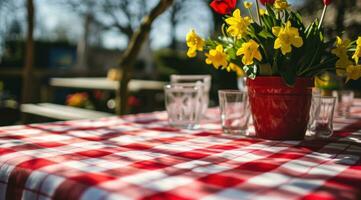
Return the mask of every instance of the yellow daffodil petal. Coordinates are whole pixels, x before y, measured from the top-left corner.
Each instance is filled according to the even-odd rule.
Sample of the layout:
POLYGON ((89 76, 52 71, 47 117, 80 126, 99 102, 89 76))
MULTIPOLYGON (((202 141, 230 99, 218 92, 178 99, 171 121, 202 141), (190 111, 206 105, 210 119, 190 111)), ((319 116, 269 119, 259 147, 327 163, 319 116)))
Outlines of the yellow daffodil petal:
POLYGON ((278 37, 275 41, 274 45, 274 49, 278 49, 281 48, 281 43, 279 38, 278 37))
POLYGON ((187 56, 191 58, 195 57, 197 53, 196 52, 196 51, 190 48, 189 50, 188 48, 187 55, 187 56))
POLYGON ((187 52, 187 56, 190 57, 195 57, 196 55, 196 51, 203 51, 203 48, 205 44, 205 42, 201 37, 196 34, 195 30, 192 29, 186 36, 186 43, 189 48, 187 52))
POLYGON ((237 56, 243 55, 242 59, 242 63, 245 65, 252 65, 254 62, 254 58, 255 58, 260 61, 262 60, 262 56, 258 48, 260 46, 252 39, 247 42, 243 43, 241 47, 237 50, 236 55, 239 55, 237 56))
POLYGON ((347 53, 349 44, 350 44, 350 40, 346 39, 344 40, 343 41, 341 37, 337 36, 335 44, 336 47, 335 48, 331 50, 331 53, 335 55, 339 58, 343 60, 345 60, 345 57, 348 57, 347 53))
POLYGON ((303 45, 303 41, 301 37, 297 36, 296 36, 293 41, 292 44, 294 46, 298 48, 302 46, 303 45))
POLYGON ((352 65, 352 63, 349 59, 347 55, 346 55, 342 57, 337 60, 336 65, 336 72, 337 76, 341 76, 342 77, 347 76, 346 69, 347 66, 352 65))
POLYGON ((287 21, 284 27, 273 27, 272 30, 273 34, 277 37, 274 44, 274 49, 281 49, 282 54, 284 55, 288 53, 292 52, 292 46, 299 48, 303 45, 303 40, 299 33, 298 29, 293 27, 290 21, 287 21))
POLYGON ((260 52, 256 52, 254 56, 254 59, 255 57, 258 61, 262 61, 262 56, 260 52))
POLYGON ((352 59, 354 59, 356 63, 357 66, 357 63, 358 65, 359 59, 361 56, 361 37, 359 36, 356 42, 356 49, 352 57, 352 59))
POLYGON ((211 64, 217 69, 220 67, 224 68, 228 66, 227 55, 223 50, 223 46, 221 45, 217 45, 215 49, 212 49, 209 51, 210 52, 205 54, 207 58, 206 61, 207 64, 211 64))
POLYGON ((236 72, 236 73, 238 77, 242 77, 245 76, 245 73, 241 67, 233 63, 229 63, 229 65, 227 67, 227 71, 232 71, 236 72))
POLYGON ((349 67, 348 65, 346 69, 347 77, 347 81, 352 80, 356 80, 360 78, 361 76, 361 65, 349 65, 349 67))
POLYGON ((263 8, 259 9, 259 12, 261 16, 268 15, 268 13, 266 9, 261 9, 263 8))
POLYGON ((248 16, 244 17, 242 17, 239 9, 236 9, 231 17, 228 17, 225 21, 228 26, 229 26, 227 29, 227 33, 234 37, 241 38, 245 36, 246 35, 248 26, 252 23, 252 20, 248 16))
POLYGON ((291 45, 284 45, 281 47, 281 51, 283 55, 287 55, 285 54, 292 52, 292 48, 291 45))
POLYGON ((275 8, 279 10, 282 10, 286 9, 290 6, 287 1, 288 0, 275 0, 274 5, 275 8))
POLYGON ((240 9, 236 9, 233 13, 233 17, 238 18, 242 17, 241 16, 241 14, 240 9))
POLYGON ((273 27, 272 30, 272 32, 277 38, 281 29, 281 27, 273 27))

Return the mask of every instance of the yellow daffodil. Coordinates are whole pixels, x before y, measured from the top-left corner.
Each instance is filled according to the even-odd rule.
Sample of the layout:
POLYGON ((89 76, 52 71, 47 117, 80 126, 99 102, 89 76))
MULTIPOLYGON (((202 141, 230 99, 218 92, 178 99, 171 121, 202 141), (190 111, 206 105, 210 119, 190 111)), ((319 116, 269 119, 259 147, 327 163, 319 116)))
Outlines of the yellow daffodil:
POLYGON ((337 75, 342 77, 347 76, 346 69, 347 66, 352 65, 352 61, 346 56, 347 57, 341 57, 337 60, 336 65, 336 73, 337 75))
POLYGON ((253 3, 252 2, 244 1, 243 3, 245 8, 248 9, 250 9, 252 7, 253 3))
POLYGON ((361 37, 359 36, 356 42, 357 46, 356 47, 355 53, 353 54, 352 59, 354 59, 356 63, 357 66, 359 59, 361 56, 361 37))
POLYGON ((227 66, 227 70, 228 72, 232 71, 236 72, 236 73, 238 77, 242 77, 245 76, 245 73, 243 69, 239 66, 233 63, 231 63, 227 66))
POLYGON ((292 26, 290 21, 288 21, 285 27, 273 27, 272 30, 273 34, 278 38, 275 40, 274 47, 276 49, 281 49, 282 54, 284 55, 291 52, 292 50, 292 46, 296 47, 297 48, 301 47, 303 44, 303 39, 299 35, 298 29, 293 27, 292 26))
POLYGON ((338 57, 339 58, 336 63, 336 74, 339 76, 345 76, 347 75, 346 71, 346 67, 350 65, 352 65, 352 63, 349 59, 347 53, 347 49, 350 43, 350 42, 348 39, 344 40, 342 40, 342 38, 338 36, 337 35, 335 46, 337 47, 333 49, 332 49, 331 53, 332 53, 338 57))
POLYGON ((361 76, 361 65, 349 65, 349 67, 348 65, 346 69, 347 77, 347 81, 352 80, 356 80, 360 78, 361 76))
POLYGON ((209 51, 210 52, 205 54, 207 58, 206 61, 207 64, 213 64, 213 66, 217 69, 222 66, 222 68, 226 68, 228 65, 227 56, 223 49, 223 46, 221 45, 216 45, 218 46, 214 49, 212 49, 209 51))
POLYGON ((347 57, 347 47, 349 46, 350 42, 351 41, 347 39, 343 41, 339 36, 337 36, 335 46, 336 44, 336 48, 334 48, 331 52, 335 55, 340 58, 340 57, 344 57, 346 55, 347 57))
POLYGON ((192 29, 186 36, 186 43, 189 48, 187 52, 187 56, 190 57, 195 57, 197 51, 203 51, 203 48, 205 44, 205 42, 201 37, 197 35, 195 31, 192 29))
POLYGON ((288 0, 275 0, 274 5, 275 8, 279 10, 282 10, 286 9, 290 6, 287 1, 288 0))
POLYGON ((230 35, 234 37, 241 38, 246 35, 247 31, 247 28, 252 22, 251 18, 247 16, 246 17, 242 17, 239 9, 236 9, 233 13, 232 17, 227 18, 225 21, 229 26, 227 29, 227 31, 230 35))
POLYGON ((254 62, 254 58, 260 61, 262 60, 262 56, 258 48, 260 46, 252 39, 247 42, 242 44, 241 48, 238 49, 236 53, 237 56, 243 55, 242 59, 242 63, 245 65, 252 65, 254 62))
POLYGON ((261 9, 263 8, 259 9, 259 13, 261 16, 268 15, 268 11, 265 9, 261 9))

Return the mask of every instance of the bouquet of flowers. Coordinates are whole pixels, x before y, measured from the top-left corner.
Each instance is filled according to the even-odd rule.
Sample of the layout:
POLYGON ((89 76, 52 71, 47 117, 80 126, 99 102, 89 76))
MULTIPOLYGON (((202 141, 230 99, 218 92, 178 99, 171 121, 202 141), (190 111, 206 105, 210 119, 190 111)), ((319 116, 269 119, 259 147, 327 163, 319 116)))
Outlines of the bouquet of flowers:
POLYGON ((198 51, 205 51, 206 63, 212 65, 217 69, 222 69, 235 72, 240 76, 245 75, 252 79, 256 78, 256 76, 280 76, 288 86, 292 86, 298 77, 314 77, 326 71, 336 71, 337 75, 344 76, 349 80, 361 78, 361 65, 359 61, 361 56, 361 36, 355 41, 344 39, 340 36, 332 40, 325 39, 324 30, 322 23, 328 6, 332 0, 323 0, 324 6, 323 12, 320 20, 316 19, 311 23, 306 25, 303 21, 300 13, 291 9, 291 5, 285 0, 260 0, 264 8, 261 8, 257 0, 255 9, 253 3, 247 1, 243 1, 243 5, 248 12, 247 16, 242 15, 241 10, 236 8, 237 0, 214 0, 210 5, 215 12, 224 15, 224 23, 222 26, 222 35, 215 39, 202 39, 193 29, 186 35, 186 43, 189 48, 187 54, 190 57, 195 57, 198 51), (252 10, 257 10, 254 14, 252 10))

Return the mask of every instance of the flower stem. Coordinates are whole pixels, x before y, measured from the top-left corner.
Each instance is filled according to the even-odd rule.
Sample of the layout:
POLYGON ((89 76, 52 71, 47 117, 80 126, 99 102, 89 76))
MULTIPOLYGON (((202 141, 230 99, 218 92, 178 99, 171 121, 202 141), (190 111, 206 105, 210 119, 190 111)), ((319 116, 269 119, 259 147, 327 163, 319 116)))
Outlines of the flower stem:
POLYGON ((256 5, 257 13, 257 17, 260 25, 262 26, 262 23, 260 17, 259 4, 258 0, 256 0, 256 5))
POLYGON ((320 21, 318 27, 318 29, 320 29, 324 20, 325 14, 327 10, 327 5, 325 5, 323 9, 323 10, 320 21))
POLYGON ((249 14, 253 21, 255 21, 255 19, 251 11, 251 9, 247 9, 249 13, 249 14))

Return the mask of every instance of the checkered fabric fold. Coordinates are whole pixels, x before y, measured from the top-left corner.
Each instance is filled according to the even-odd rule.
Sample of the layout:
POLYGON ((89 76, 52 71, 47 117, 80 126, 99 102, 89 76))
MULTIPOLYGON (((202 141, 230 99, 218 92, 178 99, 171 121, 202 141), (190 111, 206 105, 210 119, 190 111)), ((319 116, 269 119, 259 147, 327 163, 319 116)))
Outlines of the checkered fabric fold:
POLYGON ((154 199, 255 199, 357 199, 361 188, 361 107, 353 107, 351 119, 335 119, 336 136, 328 140, 282 141, 270 141, 222 134, 217 109, 210 110, 209 117, 198 130, 182 130, 171 128, 167 125, 165 112, 127 116, 122 118, 114 117, 92 120, 86 120, 4 127, 0 128, 0 199, 84 199, 99 200, 154 199))

